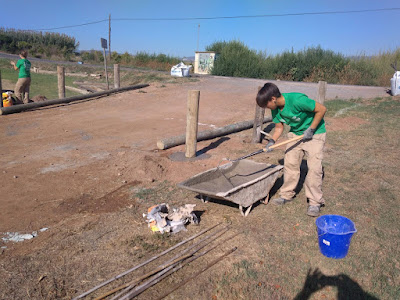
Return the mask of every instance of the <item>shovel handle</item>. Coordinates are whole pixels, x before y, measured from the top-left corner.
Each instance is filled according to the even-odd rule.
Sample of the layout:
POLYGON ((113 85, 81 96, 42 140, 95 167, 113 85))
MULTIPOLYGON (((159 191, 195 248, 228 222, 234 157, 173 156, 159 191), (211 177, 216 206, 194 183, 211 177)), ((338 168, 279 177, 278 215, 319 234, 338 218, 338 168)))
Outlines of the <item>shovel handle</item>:
MULTIPOLYGON (((273 145, 269 147, 269 149, 273 149, 283 145, 285 145, 292 142, 297 141, 303 138, 304 135, 299 135, 301 136, 296 136, 296 137, 279 143, 273 145)), ((263 150, 266 151, 266 150, 267 149, 263 150)))

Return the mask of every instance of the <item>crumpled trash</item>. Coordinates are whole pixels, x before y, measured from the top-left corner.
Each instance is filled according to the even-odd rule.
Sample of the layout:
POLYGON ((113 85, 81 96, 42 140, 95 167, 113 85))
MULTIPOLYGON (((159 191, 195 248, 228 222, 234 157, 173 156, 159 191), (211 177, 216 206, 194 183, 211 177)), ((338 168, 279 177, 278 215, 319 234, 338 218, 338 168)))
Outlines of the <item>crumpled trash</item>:
POLYGON ((176 233, 186 229, 185 225, 189 223, 198 224, 200 219, 194 214, 193 210, 196 204, 187 204, 178 208, 174 208, 171 210, 168 204, 163 203, 158 205, 153 206, 148 209, 148 214, 143 214, 144 217, 147 217, 147 221, 148 225, 153 232, 162 232, 160 233, 169 232, 176 233))
POLYGON ((180 62, 180 63, 176 65, 171 68, 171 76, 182 77, 187 77, 191 76, 189 74, 190 70, 192 67, 192 65, 186 65, 182 62, 180 62))

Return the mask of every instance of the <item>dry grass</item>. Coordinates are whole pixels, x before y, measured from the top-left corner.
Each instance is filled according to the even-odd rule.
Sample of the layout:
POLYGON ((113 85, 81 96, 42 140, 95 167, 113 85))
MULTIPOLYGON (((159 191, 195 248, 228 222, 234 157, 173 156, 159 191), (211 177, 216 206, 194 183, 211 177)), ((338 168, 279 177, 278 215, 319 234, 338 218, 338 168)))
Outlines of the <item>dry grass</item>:
MULTIPOLYGON (((327 204, 322 213, 344 215, 354 221, 358 230, 352 240, 348 256, 340 261, 323 257, 318 248, 315 219, 306 216, 306 202, 303 189, 294 202, 283 207, 257 205, 246 219, 240 216, 235 206, 212 202, 204 204, 197 199, 196 194, 179 189, 167 182, 156 182, 146 185, 135 185, 124 190, 130 206, 111 213, 80 213, 66 219, 38 237, 2 254, 0 258, 0 299, 69 299, 107 279, 128 269, 196 233, 219 222, 232 224, 231 234, 240 234, 197 262, 189 265, 144 293, 137 299, 152 299, 171 288, 172 284, 179 282, 231 247, 238 246, 236 252, 170 295, 167 299, 393 299, 400 299, 398 284, 400 277, 400 251, 398 247, 400 209, 398 203, 400 196, 398 181, 400 175, 399 140, 396 135, 400 128, 398 119, 400 115, 399 98, 390 97, 383 99, 342 101, 336 100, 327 102, 328 112, 327 120, 361 118, 369 121, 356 127, 349 123, 346 131, 333 128, 329 131, 324 163, 324 191, 327 204), (142 216, 149 206, 167 201, 172 207, 194 202, 198 204, 196 208, 201 216, 200 226, 188 225, 188 232, 182 232, 176 235, 152 235, 142 216), (353 108, 334 118, 338 111, 347 107, 353 108)), ((144 273, 140 270, 98 292, 103 292, 144 273)), ((278 163, 282 157, 282 152, 271 152, 267 162, 278 163)), ((229 154, 233 157, 239 156, 240 148, 229 154)), ((264 161, 266 157, 258 156, 254 160, 264 161)), ((159 261, 145 269, 153 269, 159 261)))

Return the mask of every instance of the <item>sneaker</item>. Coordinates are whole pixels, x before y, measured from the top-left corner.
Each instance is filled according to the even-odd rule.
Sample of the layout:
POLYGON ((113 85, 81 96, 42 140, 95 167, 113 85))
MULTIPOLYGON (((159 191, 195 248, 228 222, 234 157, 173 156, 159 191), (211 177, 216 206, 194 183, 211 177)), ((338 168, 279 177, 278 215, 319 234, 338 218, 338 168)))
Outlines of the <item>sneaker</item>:
POLYGON ((310 205, 309 207, 308 205, 307 214, 308 216, 317 217, 320 215, 320 206, 316 205, 310 205))
POLYGON ((275 198, 269 201, 273 204, 276 205, 283 205, 287 203, 292 201, 293 200, 288 200, 281 197, 277 198, 275 198))

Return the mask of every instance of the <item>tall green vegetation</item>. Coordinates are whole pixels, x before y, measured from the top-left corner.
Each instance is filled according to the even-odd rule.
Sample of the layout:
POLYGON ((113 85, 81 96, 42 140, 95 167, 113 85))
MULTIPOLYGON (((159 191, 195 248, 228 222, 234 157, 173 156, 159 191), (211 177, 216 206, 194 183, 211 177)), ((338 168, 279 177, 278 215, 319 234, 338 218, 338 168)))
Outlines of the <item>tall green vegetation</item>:
POLYGON ((388 86, 394 70, 391 68, 390 64, 400 60, 400 49, 393 52, 387 52, 371 57, 364 56, 355 58, 349 58, 329 50, 325 50, 320 47, 312 47, 299 52, 287 51, 277 55, 273 56, 251 50, 241 42, 236 40, 228 42, 215 42, 206 48, 207 51, 213 51, 219 53, 212 72, 213 75, 241 77, 278 79, 281 80, 315 82, 322 80, 335 84, 370 85, 377 85, 388 86))
POLYGON ((217 60, 211 73, 215 75, 226 76, 241 77, 260 78, 264 76, 264 70, 263 65, 264 59, 263 55, 247 48, 242 42, 238 41, 225 42, 216 42, 206 48, 207 51, 213 51, 219 53, 217 60))
POLYGON ((75 40, 74 38, 64 34, 44 32, 46 33, 11 29, 0 28, 0 51, 2 51, 16 54, 21 50, 28 50, 31 56, 41 57, 45 57, 49 58, 53 56, 62 57, 69 60, 74 53, 79 44, 75 40))
MULTIPOLYGON (((111 63, 118 63, 125 66, 139 67, 144 68, 148 68, 158 70, 163 70, 167 71, 171 69, 172 66, 178 64, 181 60, 178 58, 163 54, 151 54, 144 52, 139 52, 135 54, 137 55, 132 55, 127 52, 120 54, 116 52, 111 52, 111 63)), ((92 50, 90 51, 83 51, 81 54, 81 59, 86 62, 99 63, 104 61, 103 54, 101 51, 92 50)))

